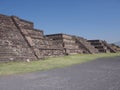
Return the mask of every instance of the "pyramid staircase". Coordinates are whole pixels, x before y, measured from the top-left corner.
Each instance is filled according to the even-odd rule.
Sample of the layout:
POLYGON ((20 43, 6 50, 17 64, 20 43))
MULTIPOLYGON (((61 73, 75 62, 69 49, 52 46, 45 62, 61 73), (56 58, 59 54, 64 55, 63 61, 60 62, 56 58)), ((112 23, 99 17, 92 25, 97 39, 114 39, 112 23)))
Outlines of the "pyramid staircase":
POLYGON ((83 49, 83 53, 88 53, 93 54, 94 53, 98 53, 98 51, 95 47, 94 49, 94 45, 93 47, 88 41, 87 43, 87 40, 81 37, 78 37, 74 36, 75 39, 77 44, 79 45, 79 48, 83 49))

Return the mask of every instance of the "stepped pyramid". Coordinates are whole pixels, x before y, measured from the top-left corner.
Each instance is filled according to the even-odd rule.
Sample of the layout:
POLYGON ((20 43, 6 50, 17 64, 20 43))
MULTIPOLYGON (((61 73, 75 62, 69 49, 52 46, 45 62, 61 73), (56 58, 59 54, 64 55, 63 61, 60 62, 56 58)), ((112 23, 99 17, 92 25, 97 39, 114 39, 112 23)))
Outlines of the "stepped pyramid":
POLYGON ((113 47, 112 49, 112 46, 105 41, 101 40, 89 40, 87 41, 91 43, 91 45, 93 45, 97 50, 98 48, 99 53, 105 53, 109 52, 116 53, 116 51, 113 47))
POLYGON ((77 44, 80 46, 78 47, 84 51, 83 53, 90 53, 91 54, 98 53, 98 50, 92 45, 91 44, 91 43, 87 41, 88 40, 81 37, 75 36, 74 37, 75 39, 77 44))
POLYGON ((62 47, 61 47, 56 43, 55 43, 49 39, 44 37, 43 31, 39 30, 33 28, 33 23, 19 18, 15 16, 11 16, 1 15, 0 13, 0 61, 6 62, 11 61, 18 61, 35 60, 40 59, 49 56, 56 56, 63 55, 63 51, 62 47))
POLYGON ((18 29, 14 23, 13 19, 11 19, 13 18, 8 16, 2 15, 0 15, 0 61, 7 62, 7 61, 22 60, 27 59, 25 60, 29 59, 31 60, 36 59, 36 58, 31 49, 28 45, 28 44, 22 35, 20 31, 19 29, 18 31, 18 29))
POLYGON ((87 41, 87 40, 81 37, 70 35, 65 34, 61 33, 57 34, 53 34, 47 35, 45 36, 47 37, 58 43, 59 45, 63 46, 64 49, 67 54, 80 53, 88 53, 89 55, 89 53, 93 54, 94 53, 98 53, 98 50, 88 42, 87 41))
POLYGON ((34 28, 34 24, 32 22, 21 19, 19 17, 13 16, 8 16, 0 14, 0 62, 19 61, 23 61, 38 60, 42 58, 54 56, 59 56, 71 54, 82 53, 90 54, 102 52, 116 52, 109 44, 104 41, 100 41, 98 40, 97 45, 95 40, 95 44, 92 40, 87 41, 87 40, 81 37, 77 36, 70 35, 64 34, 61 33, 57 34, 44 35, 43 31, 34 28))

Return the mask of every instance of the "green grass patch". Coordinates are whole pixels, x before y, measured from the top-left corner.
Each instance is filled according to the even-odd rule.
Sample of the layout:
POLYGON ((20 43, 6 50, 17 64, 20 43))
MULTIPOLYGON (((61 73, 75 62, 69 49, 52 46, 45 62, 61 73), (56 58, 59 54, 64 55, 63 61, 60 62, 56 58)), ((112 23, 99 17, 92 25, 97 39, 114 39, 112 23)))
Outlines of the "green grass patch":
POLYGON ((44 60, 34 61, 28 62, 30 63, 26 62, 17 62, 1 63, 0 66, 0 75, 8 75, 15 74, 24 73, 36 71, 40 71, 47 70, 55 68, 59 68, 72 65, 77 64, 78 64, 86 62, 97 59, 97 58, 108 57, 120 56, 120 53, 108 53, 106 54, 82 54, 72 55, 60 57, 47 58, 44 60))

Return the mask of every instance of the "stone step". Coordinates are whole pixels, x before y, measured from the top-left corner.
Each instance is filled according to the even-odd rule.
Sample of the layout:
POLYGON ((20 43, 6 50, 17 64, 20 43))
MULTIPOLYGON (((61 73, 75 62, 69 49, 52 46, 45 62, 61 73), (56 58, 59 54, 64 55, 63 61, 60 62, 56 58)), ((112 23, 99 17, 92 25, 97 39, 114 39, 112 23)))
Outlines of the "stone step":
POLYGON ((82 38, 82 39, 78 37, 79 38, 76 37, 77 44, 78 43, 80 43, 80 46, 82 44, 84 48, 88 51, 92 53, 97 53, 99 51, 93 47, 88 41, 87 43, 87 40, 82 38))
POLYGON ((0 47, 0 51, 3 52, 12 51, 9 49, 5 49, 3 46, 1 49, 0 47))
POLYGON ((15 61, 25 61, 30 60, 34 60, 36 59, 32 57, 20 56, 22 57, 16 56, 4 56, 6 57, 2 56, 4 57, 0 56, 0 62, 4 62, 15 61))
POLYGON ((10 52, 12 51, 6 52, 7 51, 3 52, 5 51, 0 51, 0 54, 14 54, 16 52, 10 52))
POLYGON ((3 54, 0 53, 0 57, 15 57, 17 55, 13 54, 5 54, 7 53, 3 54))

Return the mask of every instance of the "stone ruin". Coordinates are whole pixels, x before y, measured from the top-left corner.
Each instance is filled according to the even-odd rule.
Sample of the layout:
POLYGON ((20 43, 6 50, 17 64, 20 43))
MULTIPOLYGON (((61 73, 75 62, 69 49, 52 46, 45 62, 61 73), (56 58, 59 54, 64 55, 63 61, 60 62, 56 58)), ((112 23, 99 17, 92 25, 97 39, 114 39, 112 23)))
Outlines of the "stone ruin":
POLYGON ((109 52, 116 53, 117 51, 109 44, 105 41, 101 40, 89 40, 87 41, 91 43, 91 45, 93 45, 97 50, 98 48, 99 53, 105 53, 109 52))
MULTIPOLYGON (((93 54, 91 53, 108 52, 106 51, 101 51, 101 49, 97 48, 97 46, 90 41, 88 41, 85 39, 81 37, 71 35, 61 34, 44 35, 43 31, 41 30, 34 29, 34 25, 32 22, 21 19, 15 16, 8 16, 0 14, 0 62, 17 61, 23 61, 38 60, 42 58, 54 56, 61 56, 76 53, 88 53, 93 54)), ((114 50, 110 48, 106 42, 105 43, 109 52, 115 52, 114 50)))
POLYGON ((88 42, 87 41, 87 40, 81 37, 74 36, 60 33, 61 34, 55 34, 47 35, 45 36, 54 41, 63 47, 65 54, 69 54, 82 53, 92 53, 90 54, 94 53, 98 53, 98 50, 88 42))
POLYGON ((36 60, 49 56, 59 56, 64 54, 63 47, 58 44, 55 42, 49 39, 44 36, 43 31, 39 30, 33 28, 33 23, 19 18, 14 16, 10 16, 0 15, 0 60, 1 62, 14 61, 34 60, 36 60))
POLYGON ((120 46, 118 46, 114 44, 110 44, 110 45, 116 52, 120 52, 120 46))

